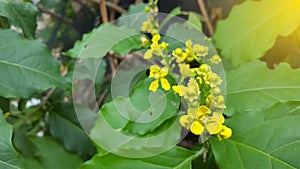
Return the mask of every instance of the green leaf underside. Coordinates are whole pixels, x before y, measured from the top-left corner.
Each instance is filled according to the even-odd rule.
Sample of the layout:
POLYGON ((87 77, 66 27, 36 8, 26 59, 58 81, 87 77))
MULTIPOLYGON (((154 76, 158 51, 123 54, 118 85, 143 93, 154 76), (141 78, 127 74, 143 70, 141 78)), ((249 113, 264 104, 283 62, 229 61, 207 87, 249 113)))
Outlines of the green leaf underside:
POLYGON ((247 62, 264 56, 265 52, 271 48, 274 44, 278 35, 287 36, 296 30, 300 22, 300 0, 289 0, 285 1, 277 0, 265 0, 263 1, 246 1, 240 5, 236 5, 232 10, 228 18, 218 23, 215 35, 214 36, 217 48, 221 49, 221 54, 226 58, 231 60, 234 66, 236 66, 244 62, 247 62))
POLYGON ((201 154, 199 152, 195 152, 178 147, 175 147, 170 150, 162 154, 157 155, 152 157, 144 158, 128 158, 119 156, 109 153, 103 156, 97 155, 93 157, 90 161, 88 161, 81 166, 80 169, 136 169, 140 168, 147 169, 189 169, 191 168, 191 161, 201 154))
POLYGON ((7 97, 11 97, 26 98, 32 95, 32 94, 40 92, 55 86, 64 86, 63 81, 59 72, 59 64, 55 59, 50 53, 46 46, 38 41, 30 41, 21 39, 16 33, 10 30, 0 30, 0 36, 3 37, 0 41, 1 56, 0 57, 0 76, 1 80, 0 85, 0 95, 7 97))
POLYGON ((49 113, 48 124, 51 135, 57 138, 63 142, 66 149, 68 150, 77 152, 80 155, 93 155, 95 152, 95 148, 92 143, 90 139, 82 128, 78 120, 72 103, 66 104, 68 103, 64 104, 58 105, 54 108, 54 110, 49 113))
POLYGON ((1 135, 0 140, 0 168, 3 169, 21 169, 23 164, 23 160, 20 155, 16 152, 13 146, 11 141, 12 137, 12 126, 7 123, 4 118, 2 110, 0 108, 0 131, 1 135))
POLYGON ((228 169, 243 169, 264 168, 295 169, 300 167, 300 163, 298 159, 300 155, 300 126, 298 125, 300 118, 300 102, 296 101, 290 102, 280 102, 265 110, 259 112, 238 114, 226 121, 227 125, 232 128, 233 134, 231 138, 227 140, 219 141, 215 137, 211 139, 212 148, 217 162, 221 168, 228 169))
POLYGON ((75 154, 69 152, 64 149, 63 145, 51 137, 46 136, 41 138, 37 137, 31 137, 29 138, 36 147, 37 147, 38 151, 34 154, 34 158, 26 157, 26 167, 25 169, 41 168, 42 169, 55 169, 53 168, 62 169, 72 169, 77 168, 82 164, 82 160, 75 154), (64 161, 58 161, 59 159, 64 161))
POLYGON ((292 69, 289 65, 285 63, 279 65, 273 70, 268 69, 265 63, 258 61, 254 61, 243 65, 234 70, 227 72, 227 99, 226 97, 227 110, 224 112, 228 115, 233 114, 236 112, 241 112, 257 110, 261 110, 270 106, 274 104, 279 101, 299 100, 300 86, 300 69, 292 69))
POLYGON ((100 58, 104 57, 109 50, 113 50, 116 54, 120 54, 120 55, 128 53, 132 49, 138 49, 141 45, 140 36, 143 36, 139 32, 124 26, 117 27, 117 26, 110 24, 105 24, 93 30, 91 33, 85 34, 82 41, 77 41, 72 49, 71 49, 65 54, 74 58, 100 58))
POLYGON ((35 37, 35 30, 37 25, 36 23, 36 19, 38 12, 37 8, 32 4, 30 3, 26 3, 14 2, 11 0, 0 0, 0 16, 2 16, 7 17, 10 24, 20 27, 23 31, 25 36, 32 39, 35 37))

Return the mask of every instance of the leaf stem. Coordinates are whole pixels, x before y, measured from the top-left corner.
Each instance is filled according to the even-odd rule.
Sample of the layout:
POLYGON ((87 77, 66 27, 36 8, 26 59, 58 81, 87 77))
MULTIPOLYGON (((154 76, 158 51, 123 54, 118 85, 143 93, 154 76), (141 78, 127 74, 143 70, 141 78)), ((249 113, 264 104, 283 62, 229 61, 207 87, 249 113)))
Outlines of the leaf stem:
POLYGON ((39 103, 39 106, 31 113, 23 120, 23 124, 24 124, 34 115, 45 105, 50 97, 54 92, 56 88, 54 87, 50 89, 47 93, 44 99, 40 105, 39 103))

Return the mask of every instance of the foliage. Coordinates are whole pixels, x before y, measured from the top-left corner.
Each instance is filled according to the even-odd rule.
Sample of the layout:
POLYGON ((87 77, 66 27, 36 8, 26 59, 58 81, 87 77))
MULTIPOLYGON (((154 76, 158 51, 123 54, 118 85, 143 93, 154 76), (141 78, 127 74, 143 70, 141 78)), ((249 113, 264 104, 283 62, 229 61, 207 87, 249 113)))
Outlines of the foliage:
MULTIPOLYGON (((180 169, 199 168, 245 169, 262 168, 300 168, 299 157, 300 148, 299 139, 300 101, 298 96, 300 92, 299 51, 300 5, 298 0, 228 1, 217 2, 230 14, 223 21, 217 21, 215 34, 211 38, 202 38, 202 34, 207 33, 205 19, 197 14, 176 8, 167 15, 159 15, 157 6, 162 7, 158 1, 133 5, 113 23, 99 24, 99 4, 92 1, 40 1, 36 3, 29 1, 23 2, 8 0, 0 0, 0 134, 0 169, 42 169, 62 168, 66 169, 123 168, 176 168, 180 169), (209 101, 209 97, 213 92, 217 93, 218 99, 209 101), (180 137, 189 131, 193 131, 178 143, 180 137), (219 63, 222 57, 225 71, 219 63), (175 18, 180 15, 188 20, 175 18), (221 52, 219 56, 213 45, 221 52), (84 93, 75 93, 82 88, 84 93), (116 77, 119 73, 120 79, 115 82, 116 77), (230 10, 233 2, 238 3, 230 10), (203 72, 203 67, 210 71, 203 72), (75 41, 82 35, 81 40, 75 41), (191 111, 196 107, 198 111, 191 111)), ((109 9, 109 16, 114 16, 114 11, 109 9)))
POLYGON ((283 3, 279 0, 267 0, 265 1, 247 1, 234 7, 226 20, 219 22, 214 38, 216 42, 216 47, 221 49, 221 53, 226 58, 231 59, 234 66, 262 57, 266 51, 273 46, 278 35, 285 36, 289 35, 298 28, 300 20, 300 16, 299 12, 300 8, 299 1, 295 0, 290 0, 283 3), (239 25, 232 28, 232 23, 236 23, 239 25), (250 12, 253 15, 249 15, 250 12), (229 32, 235 32, 233 33, 227 33, 229 32))
POLYGON ((242 168, 253 168, 257 167, 268 168, 299 168, 300 164, 296 157, 299 156, 299 128, 297 124, 300 116, 299 112, 299 107, 300 103, 298 101, 290 102, 280 102, 262 111, 257 111, 253 113, 239 114, 234 116, 228 120, 228 125, 232 127, 235 133, 230 139, 225 140, 221 143, 215 139, 211 139, 212 149, 215 153, 215 156, 221 168, 229 169, 242 168), (232 161, 228 164, 227 160, 232 161), (226 156, 226 160, 222 157, 226 156), (285 124, 283 128, 282 124, 285 124), (250 125, 243 125, 248 124, 250 125))
POLYGON ((3 116, 2 111, 1 109, 0 112, 0 127, 1 135, 0 142, 1 140, 0 148, 1 152, 0 157, 0 167, 4 169, 11 169, 15 168, 18 169, 22 167, 23 161, 22 157, 17 153, 13 147, 11 140, 12 136, 12 126, 6 122, 3 116))

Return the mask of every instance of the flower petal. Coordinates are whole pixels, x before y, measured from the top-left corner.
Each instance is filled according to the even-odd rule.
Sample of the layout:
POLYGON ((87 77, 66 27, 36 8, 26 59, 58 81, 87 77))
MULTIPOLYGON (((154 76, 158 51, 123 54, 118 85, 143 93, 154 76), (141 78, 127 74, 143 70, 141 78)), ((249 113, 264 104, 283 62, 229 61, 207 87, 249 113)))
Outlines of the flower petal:
POLYGON ((182 115, 179 119, 179 121, 181 125, 182 127, 183 125, 183 127, 188 129, 192 122, 192 119, 187 115, 182 115))
POLYGON ((155 80, 150 84, 149 89, 151 91, 155 92, 159 86, 158 82, 159 82, 157 78, 156 80, 155 80))
POLYGON ((147 50, 144 55, 144 59, 151 59, 153 54, 153 52, 150 48, 150 50, 147 50))
POLYGON ((200 123, 199 121, 194 121, 191 126, 190 128, 191 132, 195 134, 196 135, 201 135, 204 130, 204 128, 200 123))
POLYGON ((160 81, 163 89, 166 91, 170 90, 170 85, 167 79, 163 78, 161 78, 160 81))

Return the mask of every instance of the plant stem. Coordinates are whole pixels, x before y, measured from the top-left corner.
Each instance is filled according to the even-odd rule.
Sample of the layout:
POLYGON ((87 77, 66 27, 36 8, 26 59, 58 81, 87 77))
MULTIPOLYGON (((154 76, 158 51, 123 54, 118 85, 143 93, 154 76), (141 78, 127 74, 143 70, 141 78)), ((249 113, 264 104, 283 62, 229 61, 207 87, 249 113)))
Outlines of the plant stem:
POLYGON ((204 0, 197 0, 202 16, 203 15, 206 26, 207 26, 209 35, 212 36, 214 33, 213 27, 209 19, 207 11, 205 7, 205 5, 203 1, 204 0))
POLYGON ((108 23, 108 18, 106 5, 106 1, 104 0, 100 0, 99 3, 100 13, 102 18, 102 22, 104 23, 108 23))

